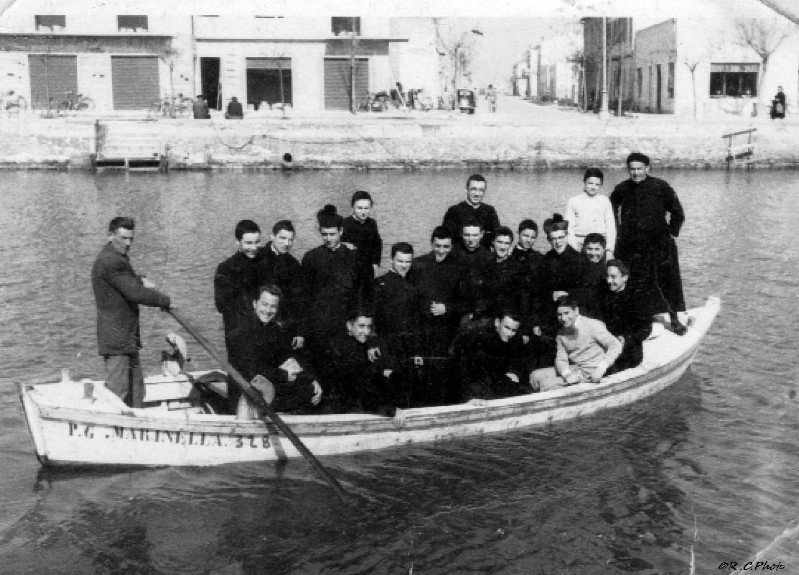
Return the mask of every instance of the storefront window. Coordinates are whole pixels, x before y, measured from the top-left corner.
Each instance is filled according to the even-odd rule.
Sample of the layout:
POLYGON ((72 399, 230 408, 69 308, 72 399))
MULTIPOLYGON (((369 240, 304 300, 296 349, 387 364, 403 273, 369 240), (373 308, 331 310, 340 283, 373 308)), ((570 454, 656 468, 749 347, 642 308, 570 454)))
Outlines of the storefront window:
POLYGON ((710 97, 757 97, 758 64, 711 64, 710 81, 710 97))

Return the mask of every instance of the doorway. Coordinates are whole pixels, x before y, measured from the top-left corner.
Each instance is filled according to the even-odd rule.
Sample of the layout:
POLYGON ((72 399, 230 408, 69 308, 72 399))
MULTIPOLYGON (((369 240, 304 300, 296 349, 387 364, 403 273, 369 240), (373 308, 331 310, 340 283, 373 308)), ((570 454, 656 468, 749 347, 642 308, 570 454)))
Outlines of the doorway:
POLYGON ((662 113, 662 67, 659 63, 656 67, 656 107, 657 113, 662 113))
MULTIPOLYGON (((220 74, 220 58, 216 57, 200 57, 201 90, 210 109, 221 109, 221 105, 220 74)), ((191 94, 192 98, 197 95, 191 94)))

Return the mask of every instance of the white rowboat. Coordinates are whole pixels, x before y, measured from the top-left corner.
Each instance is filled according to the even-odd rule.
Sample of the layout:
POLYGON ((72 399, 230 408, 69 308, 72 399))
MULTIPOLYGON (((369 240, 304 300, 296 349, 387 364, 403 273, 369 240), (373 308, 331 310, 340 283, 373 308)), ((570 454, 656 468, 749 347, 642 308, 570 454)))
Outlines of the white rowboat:
MULTIPOLYGON (((129 408, 100 381, 75 381, 63 376, 62 381, 42 384, 18 383, 20 398, 37 457, 44 466, 207 466, 238 462, 277 460, 302 456, 275 425, 258 420, 239 420, 235 416, 206 413, 192 402, 193 385, 187 376, 162 376, 147 377, 144 409, 129 408)), ((604 378, 599 384, 585 383, 546 392, 487 401, 482 405, 463 404, 402 410, 402 417, 393 418, 366 414, 308 415, 285 415, 281 417, 314 455, 323 456, 381 449, 411 443, 432 442, 541 425, 588 415, 604 409, 625 405, 651 395, 676 382, 686 371, 721 307, 719 298, 710 296, 704 306, 689 311, 692 322, 686 334, 680 337, 668 331, 644 343, 644 361, 640 366, 604 378)))

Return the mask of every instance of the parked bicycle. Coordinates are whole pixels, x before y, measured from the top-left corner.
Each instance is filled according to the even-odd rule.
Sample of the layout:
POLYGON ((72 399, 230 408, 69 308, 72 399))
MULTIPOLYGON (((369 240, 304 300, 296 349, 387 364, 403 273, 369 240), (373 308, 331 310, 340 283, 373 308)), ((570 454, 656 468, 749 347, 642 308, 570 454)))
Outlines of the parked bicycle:
POLYGON ((9 117, 13 113, 17 113, 26 111, 28 107, 27 100, 21 95, 15 94, 14 90, 9 90, 6 94, 0 95, 0 108, 8 113, 9 117))
POLYGON ((148 114, 151 118, 159 116, 167 118, 190 117, 192 113, 194 100, 191 98, 183 96, 183 94, 179 94, 173 97, 165 96, 161 99, 156 101, 151 104, 148 114))
POLYGON ((80 93, 75 93, 71 90, 67 90, 62 100, 58 102, 56 109, 58 112, 67 111, 77 111, 94 109, 95 105, 94 101, 90 98, 80 93))

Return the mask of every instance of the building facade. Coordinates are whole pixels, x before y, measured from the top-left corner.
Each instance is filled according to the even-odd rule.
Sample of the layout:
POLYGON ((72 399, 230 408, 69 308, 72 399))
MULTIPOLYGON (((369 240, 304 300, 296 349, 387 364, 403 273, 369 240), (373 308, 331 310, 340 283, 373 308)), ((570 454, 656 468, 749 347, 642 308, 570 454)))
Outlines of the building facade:
POLYGON ((580 90, 580 59, 582 41, 579 25, 567 26, 558 36, 543 40, 529 51, 530 81, 530 98, 537 101, 544 102, 554 101, 563 102, 577 102, 580 90))
POLYGON ((232 8, 204 0, 168 4, 152 0, 104 2, 97 0, 79 0, 67 3, 44 0, 29 0, 15 3, 5 12, 0 29, 0 68, 4 93, 11 91, 26 98, 32 108, 44 109, 58 105, 68 91, 90 96, 99 110, 143 110, 162 98, 180 94, 191 97, 203 93, 211 108, 223 109, 234 95, 251 109, 288 105, 299 111, 348 110, 353 100, 360 105, 370 93, 394 90, 398 81, 407 88, 423 89, 431 95, 438 94, 436 42, 431 19, 371 17, 284 17, 263 12, 263 4, 252 0, 237 2, 232 8))
POLYGON ((581 89, 581 96, 585 109, 598 110, 601 106, 601 96, 603 89, 603 54, 606 59, 608 102, 609 109, 616 110, 620 101, 626 110, 632 106, 633 93, 631 89, 633 70, 633 43, 634 35, 633 20, 629 18, 583 18, 582 22, 583 26, 583 83, 581 89), (603 52, 603 21, 606 29, 606 48, 603 52))
POLYGON ((671 19, 641 30, 635 36, 635 82, 632 88, 635 93, 634 108, 643 112, 666 113, 697 117, 725 115, 729 114, 747 116, 765 113, 779 85, 783 87, 790 107, 795 106, 799 92, 799 29, 788 21, 773 14, 768 18, 736 19, 730 16, 726 19, 671 19), (761 56, 750 46, 746 46, 744 36, 750 31, 758 40, 774 48, 765 67, 761 56))

